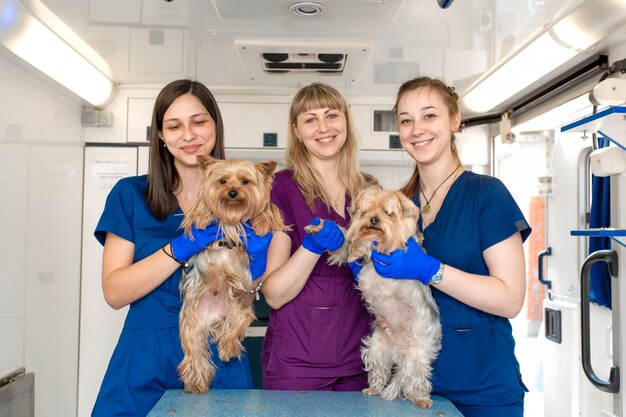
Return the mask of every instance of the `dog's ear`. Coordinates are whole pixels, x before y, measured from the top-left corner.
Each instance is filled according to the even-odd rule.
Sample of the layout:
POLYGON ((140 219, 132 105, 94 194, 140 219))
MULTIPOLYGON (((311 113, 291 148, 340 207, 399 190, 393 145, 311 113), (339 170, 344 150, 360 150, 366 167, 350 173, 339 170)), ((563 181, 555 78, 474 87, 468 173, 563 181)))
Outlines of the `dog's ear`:
POLYGON ((202 170, 205 171, 209 168, 208 167, 217 162, 218 162, 218 160, 209 155, 198 155, 196 156, 198 163, 199 163, 202 170))
POLYGON ((353 198, 353 199, 351 203, 351 210, 352 214, 356 212, 362 204, 363 200, 365 199, 367 194, 368 194, 372 188, 368 187, 363 189, 353 198))
POLYGON ((255 165, 258 171, 262 173, 266 178, 271 176, 274 172, 275 168, 276 170, 277 162, 275 161, 264 161, 256 164, 255 165))
POLYGON ((398 191, 397 195, 403 215, 406 217, 419 218, 419 208, 407 197, 398 191))

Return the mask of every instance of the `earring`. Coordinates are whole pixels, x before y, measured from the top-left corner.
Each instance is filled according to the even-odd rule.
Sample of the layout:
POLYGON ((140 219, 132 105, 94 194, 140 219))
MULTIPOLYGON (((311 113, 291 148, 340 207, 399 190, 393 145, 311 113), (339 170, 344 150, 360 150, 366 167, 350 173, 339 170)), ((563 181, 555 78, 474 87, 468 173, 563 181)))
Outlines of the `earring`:
POLYGON ((163 147, 165 148, 166 147, 166 143, 164 141, 163 143, 163 147))
POLYGON ((304 143, 303 142, 300 138, 299 141, 300 143, 304 143))

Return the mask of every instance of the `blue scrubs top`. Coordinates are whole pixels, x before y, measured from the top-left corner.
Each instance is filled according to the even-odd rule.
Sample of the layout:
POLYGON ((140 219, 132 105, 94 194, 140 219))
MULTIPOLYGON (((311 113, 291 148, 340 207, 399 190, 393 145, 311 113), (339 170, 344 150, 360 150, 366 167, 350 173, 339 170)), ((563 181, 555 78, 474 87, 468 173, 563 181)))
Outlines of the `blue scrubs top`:
MULTIPOLYGON (((433 394, 442 396, 457 404, 490 406, 509 404, 521 401, 527 389, 522 381, 519 365, 514 354, 514 340, 510 323, 508 319, 483 312, 465 304, 431 286, 433 295, 439 307, 443 331, 442 348, 433 366, 433 394)), ((453 267, 472 274, 485 275, 489 274, 482 252, 520 231, 523 241, 530 235, 531 229, 513 198, 502 182, 496 178, 465 171, 454 183, 448 192, 434 222, 424 230, 424 247, 428 254, 453 267)), ((412 200, 419 206, 419 196, 416 192, 412 200)), ((422 229, 421 218, 418 226, 422 229)))
MULTIPOLYGON (((182 303, 178 288, 182 270, 180 267, 155 290, 131 304, 123 329, 103 380, 93 411, 91 416, 146 416, 167 389, 182 389, 183 385, 178 377, 177 368, 183 357, 178 326, 178 316, 182 303)), ((108 231, 135 244, 134 263, 148 257, 181 233, 180 225, 184 215, 180 209, 162 220, 156 219, 151 213, 145 199, 147 175, 120 179, 108 196, 104 210, 95 231, 95 237, 103 245, 108 231)), ((211 342, 212 358, 218 369, 210 388, 252 388, 252 381, 248 359, 244 352, 241 360, 232 359, 226 363, 220 361, 215 346, 211 342)))

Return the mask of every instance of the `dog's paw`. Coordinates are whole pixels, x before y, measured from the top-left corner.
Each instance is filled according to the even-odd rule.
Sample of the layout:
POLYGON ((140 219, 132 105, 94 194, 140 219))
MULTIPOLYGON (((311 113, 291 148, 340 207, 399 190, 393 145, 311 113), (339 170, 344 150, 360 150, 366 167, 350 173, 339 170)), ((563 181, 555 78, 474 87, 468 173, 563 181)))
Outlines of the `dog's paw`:
POLYGON ((366 388, 362 390, 362 393, 372 396, 379 395, 381 394, 381 391, 377 389, 371 388, 366 388))
POLYGON ((187 392, 194 394, 206 394, 209 390, 209 386, 203 384, 201 385, 184 383, 184 391, 187 392))
POLYGON ((432 400, 429 398, 409 398, 410 402, 415 405, 421 408, 429 409, 432 408, 432 404, 433 404, 432 400))
POLYGON ((310 225, 304 226, 304 231, 312 235, 316 235, 323 229, 324 225, 324 219, 320 219, 320 223, 316 225, 310 225))

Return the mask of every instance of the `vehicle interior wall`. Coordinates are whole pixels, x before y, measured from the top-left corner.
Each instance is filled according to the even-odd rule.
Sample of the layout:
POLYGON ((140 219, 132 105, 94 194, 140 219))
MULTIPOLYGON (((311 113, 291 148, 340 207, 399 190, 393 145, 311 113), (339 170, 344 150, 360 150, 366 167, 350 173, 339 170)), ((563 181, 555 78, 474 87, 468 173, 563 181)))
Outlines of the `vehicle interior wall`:
POLYGON ((73 415, 75 411, 78 357, 78 339, 81 250, 80 239, 82 198, 83 134, 79 116, 83 106, 71 98, 60 93, 0 56, 0 190, 2 197, 0 223, 3 237, 0 242, 0 338, 3 342, 0 357, 0 376, 23 366, 35 375, 35 409, 44 410, 51 415, 73 415))

